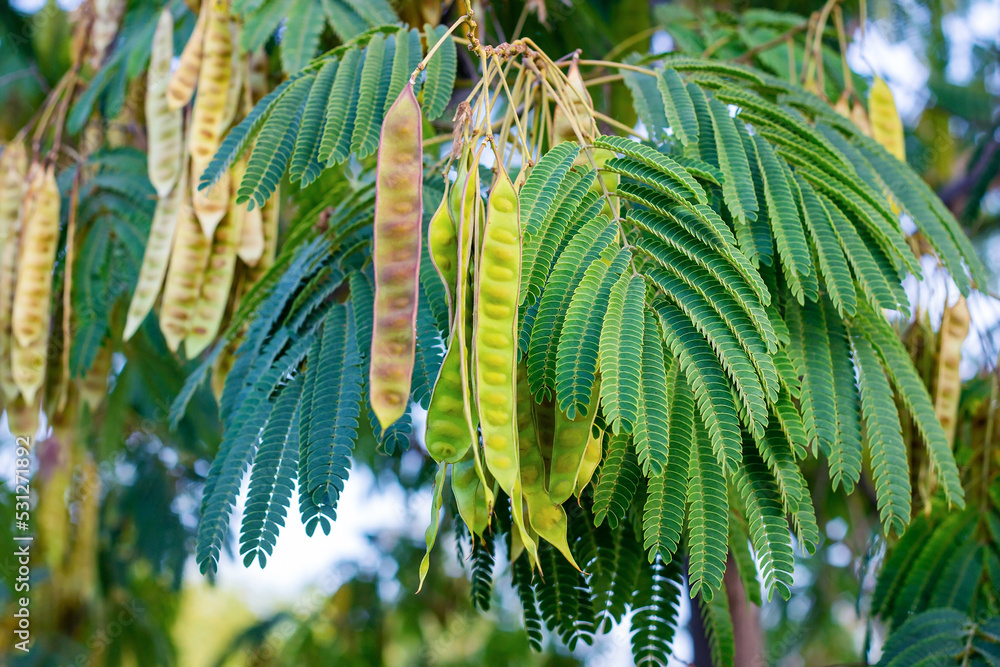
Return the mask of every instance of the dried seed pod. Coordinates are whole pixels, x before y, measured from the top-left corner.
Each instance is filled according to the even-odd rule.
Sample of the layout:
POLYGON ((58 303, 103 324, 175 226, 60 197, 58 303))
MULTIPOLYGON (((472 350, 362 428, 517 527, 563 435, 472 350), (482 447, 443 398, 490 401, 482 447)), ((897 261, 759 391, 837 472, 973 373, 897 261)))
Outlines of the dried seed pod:
POLYGON ((552 147, 563 141, 579 141, 577 129, 586 137, 588 133, 592 135, 596 133, 593 118, 593 103, 579 69, 578 64, 578 58, 574 57, 567 72, 569 86, 564 89, 563 104, 558 104, 553 113, 553 130, 552 147), (569 109, 564 108, 565 103, 569 105, 569 109))
POLYGON ((92 413, 100 406, 107 394, 108 388, 108 377, 111 366, 112 354, 110 346, 104 344, 98 351, 90 367, 78 383, 80 399, 84 405, 87 405, 92 413))
POLYGON ((13 380, 21 395, 27 403, 33 403, 44 383, 46 371, 48 336, 49 331, 47 322, 43 335, 23 345, 15 336, 11 346, 11 364, 13 380))
POLYGON ((266 244, 264 225, 264 215, 260 206, 244 213, 244 217, 237 254, 243 262, 252 267, 257 265, 264 253, 266 244))
POLYGON ((386 114, 381 132, 376 181, 376 199, 372 253, 375 272, 375 294, 370 377, 371 405, 384 430, 404 414, 409 398, 415 354, 415 324, 417 308, 419 267, 421 246, 422 188, 422 127, 421 112, 411 84, 407 84, 386 114))
POLYGON ((30 169, 28 191, 25 203, 25 218, 13 307, 13 331, 15 339, 25 348, 47 335, 49 330, 53 269, 59 236, 60 208, 60 197, 55 178, 54 165, 44 168, 35 163, 30 169))
POLYGON ((248 273, 248 284, 255 284, 265 272, 272 267, 276 256, 276 250, 278 234, 278 226, 280 214, 280 197, 272 196, 263 206, 255 209, 260 211, 262 218, 262 226, 263 248, 261 256, 248 273))
POLYGON ((117 34, 122 16, 126 7, 126 0, 94 0, 92 5, 94 12, 94 18, 90 27, 89 42, 88 64, 95 70, 99 69, 108 49, 117 34))
POLYGON ((170 349, 176 351, 180 343, 188 334, 191 319, 201 288, 201 283, 211 248, 210 240, 205 237, 196 219, 185 188, 179 208, 170 262, 165 281, 159 319, 162 332, 170 349))
POLYGON ((231 75, 220 124, 220 133, 224 134, 233 122, 240 107, 243 97, 244 82, 247 66, 246 59, 241 56, 239 48, 234 47, 239 43, 239 26, 231 20, 230 24, 231 57, 231 75))
MULTIPOLYGON (((238 249, 243 225, 247 212, 246 205, 236 203, 236 192, 232 192, 228 212, 216 229, 207 265, 201 283, 200 294, 192 316, 190 328, 185 341, 185 353, 188 358, 193 358, 212 343, 219 330, 232 287, 238 249)), ((241 178, 246 165, 244 158, 233 165, 233 173, 237 179, 241 178)))
POLYGON ((205 27, 208 19, 210 0, 206 0, 202 5, 195 27, 181 55, 178 66, 171 77, 167 89, 168 104, 171 109, 179 109, 184 106, 190 101, 198 81, 203 56, 205 27))
POLYGON ((27 155, 23 143, 17 141, 7 146, 0 157, 0 389, 9 401, 13 401, 18 392, 11 373, 10 354, 12 331, 12 310, 17 272, 17 262, 20 240, 22 207, 24 202, 27 165, 27 155))
POLYGON ((870 93, 869 108, 871 123, 871 136, 887 150, 894 155, 901 161, 905 162, 905 146, 902 123, 895 104, 892 93, 887 84, 880 77, 875 77, 870 93))
POLYGON ((961 389, 960 367, 962 346, 969 332, 971 318, 966 299, 960 295, 956 303, 945 308, 940 331, 940 342, 938 358, 938 371, 935 390, 935 413, 946 433, 949 443, 954 442, 961 389))
POLYGON ((169 83, 171 61, 173 56, 173 17, 168 9, 161 13, 154 35, 151 58, 147 78, 145 108, 148 138, 148 172, 150 180, 161 199, 171 192, 180 176, 183 150, 182 113, 179 109, 170 109, 167 97, 167 87, 169 83))
POLYGON ((232 74, 232 45, 227 1, 223 0, 214 0, 210 6, 205 32, 204 49, 195 102, 192 115, 189 149, 192 161, 192 198, 194 211, 206 237, 212 238, 216 227, 225 215, 229 201, 228 175, 223 177, 214 187, 200 191, 198 181, 221 143, 223 116, 232 74))
POLYGON ((187 176, 185 168, 177 186, 166 195, 158 198, 136 287, 129 308, 123 335, 123 340, 129 340, 145 319, 159 295, 164 279, 176 229, 181 203, 187 191, 187 176))

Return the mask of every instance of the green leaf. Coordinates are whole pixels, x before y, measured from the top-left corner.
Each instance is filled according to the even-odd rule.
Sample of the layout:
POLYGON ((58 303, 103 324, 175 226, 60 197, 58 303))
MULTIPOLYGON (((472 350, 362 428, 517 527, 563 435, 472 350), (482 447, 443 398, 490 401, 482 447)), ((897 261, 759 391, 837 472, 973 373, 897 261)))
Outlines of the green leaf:
POLYGON ((884 530, 888 534, 891 530, 901 535, 909 521, 911 508, 910 502, 911 492, 907 449, 902 437, 898 414, 892 398, 892 392, 884 371, 869 341, 856 333, 850 338, 857 366, 863 417, 865 421, 879 511, 884 530))
POLYGON ((320 35, 324 26, 322 5, 314 0, 295 0, 295 4, 287 9, 285 25, 280 44, 282 68, 286 74, 291 74, 300 70, 312 59, 318 49, 320 35))
MULTIPOLYGON (((442 114, 450 100, 455 79, 457 63, 457 55, 454 40, 449 37, 442 42, 437 50, 427 63, 422 105, 425 118, 429 120, 435 120, 442 114)), ((425 24, 425 32, 428 38, 428 48, 430 48, 447 33, 448 27, 443 24, 434 28, 425 24)))

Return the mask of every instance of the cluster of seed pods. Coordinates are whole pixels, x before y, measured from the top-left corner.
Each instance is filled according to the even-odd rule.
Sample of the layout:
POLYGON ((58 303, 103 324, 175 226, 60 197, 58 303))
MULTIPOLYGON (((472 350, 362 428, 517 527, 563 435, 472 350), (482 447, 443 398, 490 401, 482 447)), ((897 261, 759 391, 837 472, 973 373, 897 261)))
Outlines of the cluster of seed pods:
MULTIPOLYGON (((451 325, 443 360, 429 401, 424 442, 429 454, 441 467, 435 482, 433 518, 427 536, 428 554, 435 540, 447 469, 451 468, 450 487, 459 515, 474 536, 484 536, 501 491, 510 502, 515 555, 525 551, 536 567, 539 538, 551 543, 576 567, 567 540, 568 519, 562 504, 589 484, 603 456, 603 430, 594 427, 601 386, 595 382, 590 409, 570 418, 550 401, 538 402, 528 389, 524 364, 518 362, 519 301, 523 236, 518 193, 526 168, 513 182, 504 167, 501 152, 489 138, 478 147, 466 137, 457 151, 455 169, 427 225, 427 252, 421 260, 421 182, 420 109, 408 86, 396 101, 385 120, 379 154, 373 260, 377 288, 370 383, 372 407, 384 429, 404 413, 411 389, 419 263, 430 260, 444 288, 451 325), (484 199, 479 174, 481 153, 490 147, 497 153, 492 182, 484 199)), ((596 133, 589 97, 574 64, 566 88, 576 95, 576 102, 556 111, 551 132, 576 141, 596 133)), ((580 155, 578 165, 599 163, 604 156, 592 150, 580 155)), ((594 188, 614 187, 614 183, 595 180, 594 188)))
POLYGON ((148 128, 149 176, 159 198, 138 281, 128 312, 124 339, 132 337, 160 298, 159 324, 170 349, 177 351, 183 342, 186 356, 193 358, 213 342, 223 322, 232 290, 254 283, 274 261, 278 218, 277 197, 252 211, 236 201, 236 187, 245 168, 245 159, 240 160, 210 188, 199 189, 200 177, 220 145, 225 132, 239 116, 245 99, 258 99, 266 93, 266 72, 247 71, 262 59, 242 54, 234 47, 239 33, 226 0, 203 1, 195 28, 171 75, 174 24, 169 10, 164 10, 157 25, 146 86, 146 112, 148 128), (239 281, 238 258, 246 269, 246 280, 239 281), (190 105, 189 124, 184 132, 184 109, 190 105))

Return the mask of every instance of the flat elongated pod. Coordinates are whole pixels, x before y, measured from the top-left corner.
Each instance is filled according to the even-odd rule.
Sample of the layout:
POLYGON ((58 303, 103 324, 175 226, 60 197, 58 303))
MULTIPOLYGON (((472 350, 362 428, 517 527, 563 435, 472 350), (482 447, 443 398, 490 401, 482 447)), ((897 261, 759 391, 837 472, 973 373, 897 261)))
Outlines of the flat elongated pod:
POLYGON ((201 283, 211 249, 211 241, 205 237, 193 213, 191 204, 185 191, 179 208, 176 228, 169 266, 164 285, 160 313, 160 326, 169 348, 176 352, 180 343, 188 334, 191 318, 201 290, 201 283))
POLYGON ((430 566, 430 556, 437 537, 443 500, 443 491, 445 483, 447 464, 440 464, 435 479, 432 497, 431 520, 425 532, 425 538, 426 550, 419 566, 419 582, 417 592, 421 590, 430 566))
POLYGON ((150 181, 161 198, 169 194, 176 184, 181 172, 183 148, 182 113, 180 109, 171 109, 167 97, 173 48, 173 33, 174 25, 171 12, 165 9, 160 15, 154 35, 146 86, 145 111, 147 125, 148 161, 148 173, 150 181))
POLYGON ((152 308, 160 292, 164 279, 177 225, 180 206, 187 190, 186 185, 187 174, 183 173, 179 184, 167 194, 158 198, 145 250, 137 284, 130 303, 123 335, 124 340, 130 340, 152 308))
MULTIPOLYGON (((192 316, 190 329, 185 340, 185 353, 188 358, 193 358, 212 343, 219 330, 232 287, 237 255, 242 229, 247 212, 245 204, 237 204, 235 191, 231 194, 228 212, 216 229, 201 285, 200 294, 192 316)), ((240 178, 245 168, 245 160, 242 159, 233 165, 233 174, 240 178)))
POLYGON ((236 117, 243 101, 243 90, 248 68, 247 58, 240 53, 240 49, 235 46, 239 44, 239 26, 233 21, 229 22, 231 50, 231 64, 230 68, 231 74, 220 122, 220 133, 224 134, 236 117))
POLYGON ((482 536, 489 524, 490 509, 487 502, 486 492, 477 469, 476 450, 471 446, 466 451, 464 456, 453 465, 451 478, 452 489, 460 515, 473 535, 482 536))
POLYGON ((205 0, 202 5, 193 31, 180 57, 178 66, 171 77, 167 89, 168 106, 172 109, 179 109, 189 102, 193 94, 198 81, 203 56, 205 28, 210 10, 211 0, 205 0))
POLYGON ((564 88, 564 94, 561 103, 557 105, 553 113, 553 146, 563 141, 579 141, 578 131, 586 137, 588 133, 593 134, 594 124, 592 113, 593 103, 579 69, 577 58, 573 58, 566 75, 569 82, 568 86, 564 88))
POLYGON ((533 415, 533 400, 527 388, 527 379, 524 364, 518 365, 518 382, 522 389, 517 405, 518 445, 519 455, 519 471, 523 495, 528 506, 529 523, 534 532, 557 548, 575 568, 579 569, 569 548, 567 536, 568 522, 565 511, 562 506, 551 501, 545 487, 545 465, 538 442, 533 415))
POLYGON ((517 313, 521 247, 517 197, 509 177, 501 170, 487 203, 487 215, 483 236, 480 264, 477 268, 476 302, 477 308, 473 345, 473 353, 478 407, 487 465, 503 489, 510 494, 517 476, 516 363, 517 341, 517 313))
POLYGON ((422 134, 420 106, 409 83, 386 114, 382 127, 377 166, 373 250, 375 281, 374 317, 371 350, 370 387, 372 408, 384 430, 404 414, 409 398, 415 354, 418 283, 421 242, 422 192, 422 134))
POLYGON ((272 196, 263 206, 255 209, 260 211, 262 219, 262 227, 263 249, 260 257, 250 270, 248 278, 250 284, 257 282, 264 273, 273 265, 276 255, 280 210, 280 197, 272 196))
POLYGON ((25 214, 13 307, 13 331, 15 339, 24 347, 48 334, 49 326, 53 269, 59 235, 60 199, 53 166, 45 168, 35 163, 31 169, 25 205, 25 214))
POLYGON ((46 169, 35 163, 31 168, 25 205, 24 224, 13 307, 13 338, 11 354, 12 371, 14 382, 28 403, 33 402, 37 391, 44 385, 45 367, 50 323, 52 278, 59 233, 60 197, 52 164, 46 169))
POLYGON ((249 266, 256 266, 264 254, 266 242, 264 232, 264 215, 261 208, 257 207, 245 213, 239 241, 238 254, 241 260, 249 266))
POLYGON ((89 47, 88 62, 93 69, 99 69, 109 47, 113 42, 118 31, 121 19, 126 7, 126 0, 94 0, 93 5, 94 18, 89 30, 89 47))
POLYGON ((873 138, 901 161, 905 163, 905 144, 902 123, 897 110, 892 93, 885 81, 876 76, 870 91, 869 106, 871 133, 873 138))
POLYGON ((597 468, 600 464, 603 456, 603 430, 595 435, 592 428, 577 474, 574 491, 574 494, 579 498, 583 491, 590 482, 597 468))
POLYGON ((471 445, 478 437, 476 433, 476 420, 470 413, 470 419, 465 418, 468 407, 468 377, 461 369, 462 359, 467 357, 459 348, 465 343, 453 332, 446 356, 441 366, 428 408, 425 441, 428 452, 433 459, 439 462, 454 463, 463 458, 471 445))
POLYGON ((25 190, 27 166, 27 154, 23 143, 17 142, 8 145, 0 156, 0 389, 9 401, 13 401, 18 391, 13 379, 9 358, 12 335, 12 310, 17 272, 17 265, 25 190))
POLYGON ((940 342, 938 358, 938 373, 935 385, 935 412, 948 438, 949 444, 953 444, 954 440, 961 389, 960 367, 962 346, 969 332, 970 322, 970 314, 965 298, 959 294, 958 300, 953 306, 945 307, 940 332, 940 342))
POLYGON ((577 484, 578 475, 586 454, 597 409, 600 381, 595 381, 593 388, 591 401, 586 415, 577 414, 575 419, 570 419, 560 410, 556 409, 552 454, 549 473, 548 492, 553 502, 562 503, 572 495, 577 484))
POLYGON ((445 286, 450 312, 454 311, 454 299, 456 292, 458 269, 458 238, 456 226, 449 212, 449 199, 447 189, 438 207, 432 217, 428 226, 428 254, 435 269, 445 286))
POLYGON ((206 237, 211 238, 217 225, 226 213, 229 198, 228 174, 211 188, 200 190, 198 185, 201 175, 220 145, 223 130, 222 123, 232 72, 232 45, 227 2, 223 0, 212 0, 205 30, 204 51, 192 116, 189 149, 192 161, 192 182, 194 211, 206 237))

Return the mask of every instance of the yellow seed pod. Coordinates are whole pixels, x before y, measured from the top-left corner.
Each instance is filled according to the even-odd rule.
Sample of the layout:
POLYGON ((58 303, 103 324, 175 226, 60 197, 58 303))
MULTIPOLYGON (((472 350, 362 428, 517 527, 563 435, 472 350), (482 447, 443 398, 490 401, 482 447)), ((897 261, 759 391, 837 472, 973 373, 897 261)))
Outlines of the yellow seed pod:
MULTIPOLYGON (((189 332, 185 340, 185 351, 188 358, 193 358, 212 343, 220 328, 233 282, 237 253, 244 221, 247 213, 246 204, 236 204, 236 192, 231 194, 228 212, 216 229, 198 300, 194 310, 189 332)), ((241 178, 246 165, 244 158, 233 165, 233 171, 237 178, 241 178)))
POLYGON ((264 232, 264 216, 260 207, 256 207, 252 210, 245 212, 237 254, 243 262, 249 266, 256 266, 264 254, 266 242, 264 232))
POLYGON ((886 83, 880 78, 876 76, 871 89, 869 103, 872 137, 901 161, 905 162, 905 146, 903 128, 891 91, 886 83))
POLYGON ((13 331, 15 339, 24 348, 48 335, 51 304, 52 275, 59 236, 60 197, 55 178, 54 165, 44 169, 38 163, 31 166, 25 209, 25 218, 13 307, 13 331))
POLYGON ((872 127, 866 111, 863 104, 859 102, 855 102, 851 109, 851 120, 864 136, 872 137, 872 127))
POLYGON ((961 389, 960 367, 962 346, 969 332, 970 322, 970 314, 965 297, 960 295, 956 303, 945 308, 940 331, 940 342, 938 358, 938 371, 935 390, 935 413, 945 431, 950 444, 954 442, 961 389))
POLYGON ((585 139, 593 136, 597 132, 593 118, 593 103, 578 66, 578 59, 574 57, 567 72, 568 85, 563 90, 563 104, 557 104, 553 114, 553 136, 551 145, 555 146, 562 141, 579 141, 577 131, 581 132, 585 139), (564 108, 565 103, 569 105, 570 109, 564 108))
POLYGON ((23 143, 15 142, 6 147, 0 157, 0 389, 9 401, 13 401, 18 392, 11 373, 10 354, 12 331, 12 310, 17 272, 17 263, 20 240, 22 207, 24 202, 27 165, 27 154, 23 143))
POLYGON ((583 491, 590 482, 603 457, 603 431, 595 436, 592 429, 591 434, 586 446, 577 474, 574 491, 574 494, 579 498, 583 491))
POLYGON ((192 34, 181 55, 178 66, 171 77, 167 89, 168 104, 171 109, 179 109, 184 106, 190 101, 198 81, 203 55, 205 28, 208 18, 210 1, 206 1, 202 6, 192 34))
POLYGON ((170 350, 176 351, 180 343, 188 334, 191 318, 201 290, 201 282, 211 249, 211 243, 204 235, 194 215, 190 201, 186 201, 186 191, 179 208, 170 262, 165 281, 159 319, 162 332, 170 350))
POLYGON ((38 393, 44 384, 47 358, 48 332, 47 325, 44 335, 26 344, 21 344, 15 337, 12 342, 11 349, 11 364, 13 380, 24 400, 28 403, 33 403, 38 393))
POLYGON ((123 340, 129 340, 145 319, 159 295, 164 278, 178 220, 181 203, 187 191, 186 183, 187 175, 184 168, 179 184, 166 195, 158 198, 138 280, 129 308, 123 335, 123 340))
POLYGON ((482 242, 476 274, 476 304, 473 343, 473 361, 476 399, 487 467, 511 500, 513 520, 520 530, 525 549, 537 560, 537 546, 532 542, 524 524, 521 502, 522 494, 519 470, 516 361, 517 353, 517 319, 521 258, 521 241, 517 194, 507 173, 500 166, 497 180, 489 196, 485 226, 482 232, 482 242))
POLYGON ((171 109, 167 97, 167 87, 169 83, 171 61, 173 56, 173 19, 170 10, 164 10, 161 14, 154 34, 151 58, 148 70, 145 103, 148 142, 148 172, 150 180, 161 199, 171 192, 180 176, 183 150, 182 115, 180 109, 171 109))

